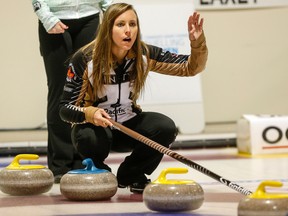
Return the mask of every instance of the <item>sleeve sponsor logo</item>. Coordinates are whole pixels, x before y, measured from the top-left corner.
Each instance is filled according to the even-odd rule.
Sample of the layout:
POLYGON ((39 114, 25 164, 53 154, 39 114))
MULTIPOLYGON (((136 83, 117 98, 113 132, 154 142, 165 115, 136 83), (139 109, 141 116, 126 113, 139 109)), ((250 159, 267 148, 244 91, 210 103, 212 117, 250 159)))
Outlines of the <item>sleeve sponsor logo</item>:
POLYGON ((34 3, 33 2, 33 6, 34 12, 37 12, 40 8, 41 10, 41 3, 37 1, 34 3))
POLYGON ((65 79, 69 82, 72 82, 70 81, 74 78, 75 74, 72 67, 70 66, 68 69, 67 74, 67 78, 65 79))

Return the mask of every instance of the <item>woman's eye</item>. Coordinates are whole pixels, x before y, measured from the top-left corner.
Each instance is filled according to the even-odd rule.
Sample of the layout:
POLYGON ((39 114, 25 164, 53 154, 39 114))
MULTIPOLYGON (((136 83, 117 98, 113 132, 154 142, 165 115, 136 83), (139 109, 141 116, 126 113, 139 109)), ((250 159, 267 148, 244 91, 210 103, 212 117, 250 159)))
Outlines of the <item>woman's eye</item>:
POLYGON ((136 25, 136 23, 130 23, 131 28, 132 27, 135 27, 136 25))
POLYGON ((117 26, 120 27, 124 26, 124 24, 122 23, 118 23, 117 26))

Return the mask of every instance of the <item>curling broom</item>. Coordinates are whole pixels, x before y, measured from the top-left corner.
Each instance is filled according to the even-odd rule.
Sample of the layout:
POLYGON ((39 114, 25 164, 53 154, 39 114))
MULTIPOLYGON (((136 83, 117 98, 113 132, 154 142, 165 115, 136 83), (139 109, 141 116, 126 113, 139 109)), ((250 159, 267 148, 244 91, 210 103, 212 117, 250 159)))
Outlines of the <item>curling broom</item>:
POLYGON ((185 157, 173 151, 146 137, 126 127, 121 124, 114 121, 110 119, 107 119, 113 124, 112 128, 118 130, 131 137, 147 145, 156 150, 173 158, 206 175, 231 188, 242 194, 247 195, 253 194, 252 193, 252 192, 237 184, 236 183, 226 179, 213 172, 185 157))

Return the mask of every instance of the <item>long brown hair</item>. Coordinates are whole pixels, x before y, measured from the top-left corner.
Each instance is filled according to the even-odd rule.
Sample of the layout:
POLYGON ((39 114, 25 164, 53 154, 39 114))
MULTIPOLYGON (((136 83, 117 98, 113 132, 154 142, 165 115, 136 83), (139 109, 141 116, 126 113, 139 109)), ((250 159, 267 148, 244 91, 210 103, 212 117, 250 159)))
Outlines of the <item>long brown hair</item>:
POLYGON ((130 74, 132 87, 133 86, 132 98, 135 102, 139 96, 142 89, 143 89, 144 85, 149 69, 143 59, 143 54, 146 54, 147 62, 149 61, 149 53, 146 45, 141 39, 141 33, 140 29, 138 16, 135 10, 132 5, 125 3, 115 3, 110 6, 104 13, 103 17, 102 22, 99 26, 97 36, 93 42, 91 42, 89 46, 93 45, 93 53, 92 57, 93 63, 93 70, 92 74, 94 82, 94 96, 98 97, 97 96, 97 92, 101 92, 103 90, 104 82, 109 83, 110 71, 113 67, 112 40, 112 29, 116 18, 125 12, 132 9, 135 13, 137 18, 138 31, 136 40, 132 46, 131 51, 136 54, 135 60, 135 64, 133 69, 130 74))

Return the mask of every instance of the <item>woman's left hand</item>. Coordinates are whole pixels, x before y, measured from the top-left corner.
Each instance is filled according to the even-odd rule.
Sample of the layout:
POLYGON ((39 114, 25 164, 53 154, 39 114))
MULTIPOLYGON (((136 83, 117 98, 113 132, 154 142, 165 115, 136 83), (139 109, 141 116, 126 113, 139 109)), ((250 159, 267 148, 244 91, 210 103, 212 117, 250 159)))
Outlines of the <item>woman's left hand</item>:
POLYGON ((190 16, 188 20, 188 25, 189 37, 190 41, 193 41, 198 39, 202 33, 203 31, 203 23, 204 21, 202 17, 200 20, 200 14, 199 14, 196 12, 194 12, 193 15, 190 16))

